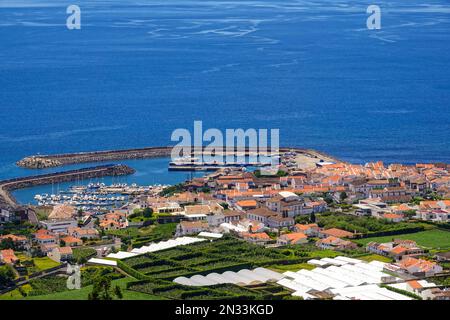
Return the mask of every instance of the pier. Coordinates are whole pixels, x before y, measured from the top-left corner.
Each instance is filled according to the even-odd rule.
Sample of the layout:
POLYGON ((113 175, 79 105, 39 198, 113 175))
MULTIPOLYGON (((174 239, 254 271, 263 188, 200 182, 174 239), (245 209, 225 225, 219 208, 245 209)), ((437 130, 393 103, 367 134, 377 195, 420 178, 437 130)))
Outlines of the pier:
MULTIPOLYGON (((18 166, 31 169, 38 169, 62 166, 72 164, 94 162, 100 162, 116 160, 135 159, 143 159, 167 157, 171 156, 172 146, 154 147, 131 149, 98 151, 94 152, 87 152, 47 155, 34 155, 26 157, 16 162, 18 166)), ((304 149, 296 147, 280 147, 280 153, 293 151, 311 158, 321 158, 325 161, 339 161, 331 156, 310 149, 304 149)), ((257 154, 264 155, 264 153, 257 150, 246 148, 242 155, 248 156, 257 154)), ((225 149, 225 151, 220 151, 215 154, 225 156, 239 154, 236 150, 229 150, 225 149)), ((191 149, 191 156, 194 157, 204 151, 202 147, 195 147, 191 149)))
POLYGON ((0 181, 0 208, 10 208, 14 209, 19 206, 15 198, 11 195, 10 191, 34 186, 41 185, 64 182, 74 181, 82 179, 87 179, 108 176, 119 176, 133 174, 135 170, 125 165, 102 165, 104 166, 99 166, 61 172, 40 175, 17 178, 0 181))

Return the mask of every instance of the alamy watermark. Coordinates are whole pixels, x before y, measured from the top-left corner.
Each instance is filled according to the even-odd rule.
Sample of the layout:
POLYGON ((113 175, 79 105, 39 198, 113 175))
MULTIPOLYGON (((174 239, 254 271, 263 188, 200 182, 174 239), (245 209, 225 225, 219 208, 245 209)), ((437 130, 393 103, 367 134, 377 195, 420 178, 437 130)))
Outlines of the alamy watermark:
POLYGON ((377 30, 381 29, 381 10, 379 6, 377 5, 369 5, 366 11, 366 12, 371 15, 368 17, 366 21, 366 25, 369 30, 377 30))
POLYGON ((193 134, 187 129, 183 128, 179 128, 173 131, 171 137, 171 141, 178 142, 172 150, 171 154, 172 164, 181 166, 185 165, 192 166, 242 167, 251 166, 260 167, 261 174, 270 175, 278 171, 280 159, 279 154, 279 129, 258 129, 250 128, 245 130, 241 128, 237 129, 226 129, 225 132, 215 128, 210 128, 204 131, 202 121, 194 121, 193 134))
MULTIPOLYGON (((81 29, 81 10, 79 6, 72 4, 67 7, 66 12, 69 15, 66 20, 66 27, 70 30, 78 29, 77 30, 81 29)), ((381 29, 381 8, 377 5, 369 5, 366 10, 366 13, 371 15, 366 19, 366 25, 369 30, 377 30, 381 29)))
POLYGON ((69 14, 66 21, 66 25, 69 30, 80 29, 81 29, 81 10, 79 6, 77 5, 69 5, 66 10, 66 13, 69 14))
POLYGON ((67 264, 67 269, 66 273, 70 275, 67 280, 66 285, 69 290, 81 289, 81 272, 80 267, 79 265, 75 265, 67 264))

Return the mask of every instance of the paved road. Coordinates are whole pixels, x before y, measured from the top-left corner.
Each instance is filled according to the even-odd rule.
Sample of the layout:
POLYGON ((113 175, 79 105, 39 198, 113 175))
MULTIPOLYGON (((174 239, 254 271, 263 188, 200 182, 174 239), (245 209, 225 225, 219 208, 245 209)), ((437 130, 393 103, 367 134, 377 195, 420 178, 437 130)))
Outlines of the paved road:
POLYGON ((39 221, 38 218, 36 214, 33 210, 29 210, 28 213, 28 219, 31 224, 36 225, 40 222, 39 221))

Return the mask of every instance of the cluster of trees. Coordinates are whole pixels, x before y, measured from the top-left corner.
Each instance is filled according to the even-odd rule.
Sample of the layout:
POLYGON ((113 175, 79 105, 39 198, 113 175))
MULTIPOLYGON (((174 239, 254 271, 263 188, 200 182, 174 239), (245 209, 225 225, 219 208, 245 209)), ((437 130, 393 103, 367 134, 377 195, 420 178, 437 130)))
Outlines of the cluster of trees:
POLYGON ((316 216, 314 212, 310 213, 312 214, 306 215, 302 215, 298 216, 295 218, 295 222, 301 224, 305 224, 316 223, 317 221, 317 220, 316 216))
POLYGON ((87 267, 82 272, 82 280, 83 286, 93 285, 92 291, 88 295, 88 300, 105 300, 122 299, 123 295, 120 286, 112 286, 112 280, 122 277, 121 275, 115 272, 113 268, 109 267, 87 267))
POLYGON ((323 193, 322 196, 323 200, 328 204, 326 205, 330 205, 334 203, 334 199, 332 197, 330 193, 326 192, 327 193, 323 193))
POLYGON ((197 191, 204 193, 209 193, 211 192, 211 188, 210 188, 206 186, 205 186, 201 188, 197 191))
POLYGON ((418 196, 414 197, 412 201, 411 202, 416 205, 419 205, 421 201, 429 200, 436 201, 443 200, 443 197, 436 192, 432 190, 426 190, 423 196, 423 197, 418 196))
POLYGON ((143 219, 148 219, 152 218, 153 214, 153 209, 149 208, 145 208, 141 210, 136 209, 133 213, 128 216, 129 219, 137 218, 141 217, 143 219))
POLYGON ((220 205, 225 209, 223 210, 227 210, 229 208, 229 204, 225 202, 221 202, 220 205))
POLYGON ((15 249, 17 249, 13 240, 9 238, 6 238, 0 241, 0 250, 9 249, 17 250, 15 249))
POLYGON ((92 248, 74 248, 73 251, 73 261, 79 264, 85 264, 88 260, 90 258, 96 255, 96 250, 92 248))
POLYGON ((3 266, 0 266, 0 288, 4 288, 9 286, 11 283, 15 276, 15 274, 11 266, 7 265, 3 266))
POLYGON ((181 183, 166 188, 159 193, 160 196, 168 196, 172 195, 176 193, 179 193, 184 191, 184 185, 181 183))
POLYGON ((28 292, 21 292, 22 296, 28 296, 26 295, 35 296, 50 294, 58 292, 62 292, 67 290, 67 280, 65 277, 57 276, 49 276, 42 278, 37 278, 30 281, 30 283, 32 290, 28 292))
POLYGON ((92 291, 88 295, 88 300, 112 300, 115 298, 120 299, 124 298, 120 287, 116 286, 112 287, 111 282, 111 278, 106 275, 96 279, 94 283, 92 291))
POLYGON ((288 172, 282 170, 278 170, 276 174, 274 175, 263 175, 261 174, 261 170, 257 169, 259 170, 255 170, 253 173, 257 178, 264 177, 283 177, 288 175, 288 172))

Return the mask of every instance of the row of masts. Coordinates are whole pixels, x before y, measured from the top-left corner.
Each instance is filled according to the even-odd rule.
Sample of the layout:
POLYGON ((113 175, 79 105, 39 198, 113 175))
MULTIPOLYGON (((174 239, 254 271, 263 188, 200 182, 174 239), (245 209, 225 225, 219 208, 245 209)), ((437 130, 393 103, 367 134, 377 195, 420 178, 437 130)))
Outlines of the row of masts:
POLYGON ((59 191, 56 193, 35 194, 34 199, 40 206, 64 204, 72 205, 82 209, 97 209, 101 208, 106 209, 114 207, 119 207, 129 202, 132 197, 157 193, 164 189, 167 185, 140 186, 136 184, 117 183, 109 185, 99 182, 95 183, 90 183, 87 185, 75 185, 66 190, 59 191))

